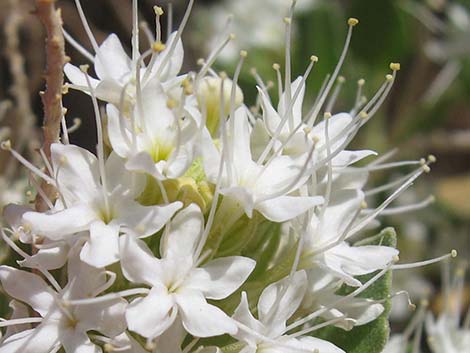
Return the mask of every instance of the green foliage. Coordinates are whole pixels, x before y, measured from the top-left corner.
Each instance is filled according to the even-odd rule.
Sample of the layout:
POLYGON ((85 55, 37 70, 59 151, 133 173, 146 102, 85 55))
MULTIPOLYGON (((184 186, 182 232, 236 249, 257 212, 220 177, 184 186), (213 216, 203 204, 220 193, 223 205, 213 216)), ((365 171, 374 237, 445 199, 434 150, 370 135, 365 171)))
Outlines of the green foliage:
MULTIPOLYGON (((387 299, 383 304, 385 308, 384 312, 375 320, 368 324, 356 327, 349 331, 330 326, 316 332, 315 336, 332 342, 349 353, 381 353, 388 339, 390 331, 388 317, 391 306, 390 300, 387 298, 391 291, 392 273, 389 271, 366 290, 358 296, 378 300, 387 299)), ((354 244, 359 246, 368 245, 380 245, 396 247, 396 234, 393 228, 386 228, 377 235, 354 244)), ((352 292, 355 289, 344 285, 340 290, 339 294, 345 295, 352 292)), ((360 276, 357 278, 363 283, 373 277, 376 273, 360 276)))

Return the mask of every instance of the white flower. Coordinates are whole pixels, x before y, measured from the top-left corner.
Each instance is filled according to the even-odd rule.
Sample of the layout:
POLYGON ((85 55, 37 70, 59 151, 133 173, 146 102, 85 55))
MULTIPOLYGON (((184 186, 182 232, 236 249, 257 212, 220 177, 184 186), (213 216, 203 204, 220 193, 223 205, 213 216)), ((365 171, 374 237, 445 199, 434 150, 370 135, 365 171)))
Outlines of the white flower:
MULTIPOLYGON (((115 34, 111 34, 101 45, 97 53, 94 58, 94 66, 98 79, 88 77, 92 88, 99 99, 114 104, 118 106, 122 103, 126 104, 123 108, 129 109, 135 103, 136 97, 136 82, 137 76, 136 68, 144 63, 138 57, 134 60, 128 57, 121 44, 118 38, 115 34), (120 101, 124 91, 124 102, 120 101)), ((182 65, 184 52, 180 38, 172 51, 171 48, 176 38, 176 32, 171 34, 163 51, 154 53, 149 66, 140 69, 140 75, 142 87, 153 81, 157 81, 163 84, 168 89, 178 86, 182 78, 177 77, 182 65)), ((70 64, 66 64, 64 68, 65 74, 72 83, 72 87, 83 91, 87 93, 91 93, 84 73, 78 68, 70 64)))
POLYGON ((374 301, 374 300, 356 297, 350 297, 345 300, 343 296, 335 294, 343 283, 328 272, 319 268, 308 270, 307 290, 301 306, 309 312, 322 312, 319 316, 326 320, 335 320, 334 325, 343 329, 349 330, 356 326, 364 325, 376 319, 384 310, 383 305, 374 301))
POLYGON ((160 180, 166 178, 176 178, 182 175, 193 162, 195 155, 195 143, 198 139, 198 133, 201 122, 200 112, 194 108, 195 98, 187 98, 194 103, 187 102, 179 114, 179 108, 173 109, 169 107, 170 100, 159 83, 155 82, 146 87, 142 92, 142 106, 138 103, 134 109, 132 119, 124 117, 114 105, 107 105, 108 123, 108 134, 113 149, 118 155, 127 160, 126 168, 130 170, 145 172, 160 180))
POLYGON ((237 332, 237 327, 225 313, 215 306, 207 303, 206 299, 220 300, 232 294, 248 277, 256 264, 253 260, 237 256, 218 258, 209 262, 203 266, 199 266, 197 250, 202 235, 203 219, 201 212, 197 206, 193 204, 177 214, 168 226, 169 231, 164 233, 161 243, 161 259, 155 258, 143 242, 128 236, 121 237, 121 263, 125 277, 133 283, 143 283, 152 288, 147 296, 132 301, 126 313, 129 329, 149 338, 157 337, 167 330, 175 320, 181 319, 184 327, 189 333, 197 337, 206 337, 237 332))
MULTIPOLYGON (((322 203, 323 197, 307 197, 290 195, 309 177, 302 172, 302 167, 305 162, 305 157, 297 158, 286 156, 277 156, 268 164, 264 165, 256 163, 253 159, 250 144, 251 129, 249 125, 246 109, 244 105, 236 110, 234 115, 227 123, 231 128, 228 132, 230 140, 223 147, 225 167, 222 176, 220 193, 226 197, 235 200, 246 214, 251 218, 254 210, 259 211, 268 219, 277 222, 283 222, 289 220, 322 203)), ((210 139, 205 139, 205 169, 208 179, 217 184, 218 171, 220 162, 220 153, 210 139)))
POLYGON ((31 318, 31 322, 41 322, 34 328, 19 332, 6 338, 0 347, 0 353, 47 353, 58 350, 62 346, 67 353, 81 352, 86 353, 96 353, 101 352, 100 348, 91 342, 87 334, 88 331, 97 331, 109 337, 114 337, 125 330, 124 314, 127 303, 122 299, 118 299, 90 304, 74 305, 69 302, 73 300, 89 298, 95 296, 109 287, 105 271, 90 266, 79 260, 77 251, 70 255, 68 266, 68 274, 69 280, 66 287, 57 292, 50 287, 37 275, 5 266, 0 266, 0 280, 5 291, 11 296, 31 306, 34 311, 38 313, 40 317, 31 318))
POLYGON ((240 352, 247 353, 255 353, 298 352, 299 349, 304 350, 313 351, 317 350, 325 353, 339 353, 344 352, 333 344, 317 338, 304 336, 299 338, 285 334, 286 326, 286 321, 297 311, 305 293, 307 282, 306 274, 303 270, 295 273, 292 279, 286 278, 270 285, 263 291, 259 299, 258 306, 258 320, 253 316, 250 311, 246 293, 242 292, 242 299, 233 316, 234 319, 245 325, 247 329, 239 331, 234 337, 247 345, 240 352))
POLYGON ((113 153, 109 157, 104 168, 106 176, 100 178, 99 162, 93 154, 77 146, 69 145, 53 144, 52 149, 52 159, 58 188, 62 198, 62 204, 58 205, 57 209, 47 213, 28 212, 23 215, 23 219, 31 228, 33 232, 55 241, 69 238, 73 234, 89 230, 89 239, 85 244, 81 253, 82 260, 96 267, 104 267, 119 260, 119 230, 141 237, 149 236, 161 229, 176 211, 181 207, 181 203, 177 202, 163 206, 151 206, 145 207, 139 204, 134 200, 139 194, 143 186, 142 181, 135 180, 135 176, 125 170, 122 159, 113 153), (102 183, 106 179, 106 188, 102 183))
POLYGON ((367 274, 386 267, 398 254, 398 250, 391 247, 375 245, 352 246, 345 241, 345 236, 357 219, 358 213, 361 209, 361 204, 365 198, 362 191, 355 189, 342 189, 334 192, 326 209, 318 215, 313 214, 309 222, 306 238, 306 243, 304 249, 304 257, 309 259, 352 286, 360 286, 361 282, 354 277, 360 275, 367 274))

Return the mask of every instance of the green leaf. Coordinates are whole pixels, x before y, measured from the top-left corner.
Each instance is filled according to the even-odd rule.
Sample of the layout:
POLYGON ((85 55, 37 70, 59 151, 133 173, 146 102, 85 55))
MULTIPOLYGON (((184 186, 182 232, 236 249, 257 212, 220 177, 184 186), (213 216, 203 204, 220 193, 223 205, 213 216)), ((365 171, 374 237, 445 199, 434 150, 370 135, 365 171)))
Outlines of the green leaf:
MULTIPOLYGON (((356 327, 349 331, 347 331, 331 326, 315 332, 315 336, 330 341, 348 353, 381 353, 388 339, 390 331, 388 316, 391 306, 390 300, 388 299, 391 289, 392 275, 390 271, 373 284, 359 296, 365 298, 375 299, 377 300, 386 299, 383 304, 385 308, 384 312, 375 320, 368 324, 356 327)), ((381 245, 385 246, 396 247, 396 234, 393 228, 386 228, 377 235, 363 240, 355 244, 356 246, 371 245, 381 245)), ((352 292, 354 288, 343 285, 338 294, 344 295, 352 292)), ((363 283, 374 276, 377 272, 372 274, 356 277, 363 283)))

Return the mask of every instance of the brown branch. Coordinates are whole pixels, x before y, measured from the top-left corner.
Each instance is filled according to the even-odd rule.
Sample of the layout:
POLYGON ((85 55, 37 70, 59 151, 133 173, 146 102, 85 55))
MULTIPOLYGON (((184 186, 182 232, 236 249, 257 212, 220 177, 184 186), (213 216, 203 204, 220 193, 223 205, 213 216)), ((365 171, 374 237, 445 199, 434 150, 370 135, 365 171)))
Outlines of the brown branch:
MULTIPOLYGON (((43 149, 46 156, 50 161, 51 153, 50 148, 52 143, 58 142, 60 138, 60 128, 63 111, 62 110, 63 72, 63 67, 67 60, 64 47, 64 39, 62 31, 62 25, 61 10, 55 8, 55 0, 36 0, 37 14, 44 26, 47 32, 46 47, 47 65, 46 74, 46 89, 42 96, 44 111, 43 132, 44 136, 43 149)), ((53 186, 45 183, 42 186, 46 194, 51 200, 55 199, 56 192, 53 186)), ((45 211, 49 208, 40 197, 36 197, 36 209, 39 211, 45 211)))

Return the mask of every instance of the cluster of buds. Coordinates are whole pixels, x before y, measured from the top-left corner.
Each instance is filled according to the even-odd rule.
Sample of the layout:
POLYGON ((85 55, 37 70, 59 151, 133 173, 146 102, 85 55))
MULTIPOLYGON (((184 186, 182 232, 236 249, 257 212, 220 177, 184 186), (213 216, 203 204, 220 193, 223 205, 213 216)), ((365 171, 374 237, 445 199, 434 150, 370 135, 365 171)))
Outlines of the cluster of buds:
POLYGON ((398 264, 398 251, 379 236, 377 244, 356 241, 378 224, 377 217, 388 212, 407 212, 425 204, 387 207, 405 190, 436 160, 433 156, 416 161, 388 162, 389 153, 357 168, 354 163, 378 154, 371 150, 346 150, 353 137, 375 114, 391 89, 400 64, 390 64, 391 72, 370 100, 362 95, 364 80, 359 80, 357 98, 349 112, 332 113, 344 79, 339 76, 357 19, 349 18, 345 45, 335 70, 325 82, 309 112, 304 114, 305 83, 318 58, 313 55, 304 74, 292 80, 290 42, 295 0, 285 20, 286 60, 283 79, 280 64, 272 65, 277 75, 277 107, 266 83, 254 72, 258 90, 257 106, 248 110, 237 82, 247 53, 243 50, 232 78, 214 71, 211 66, 233 36, 228 34, 195 72, 180 73, 184 54, 181 37, 194 2, 190 1, 179 28, 163 41, 160 20, 164 10, 155 6, 156 32, 146 34, 150 41, 149 50, 140 51, 137 0, 133 1, 132 57, 128 56, 116 35, 112 34, 98 46, 78 0, 76 8, 95 51, 91 54, 66 33, 68 40, 93 64, 96 77, 89 75, 89 65, 65 65, 69 89, 81 90, 92 98, 98 136, 96 154, 70 143, 64 118, 62 142, 51 145, 51 159, 44 158, 45 171, 35 166, 19 155, 8 141, 1 144, 32 172, 32 178, 40 177, 57 191, 54 199, 38 185, 37 192, 50 209, 42 213, 22 205, 8 205, 3 215, 10 226, 1 230, 3 240, 23 259, 18 264, 32 271, 0 265, 0 280, 5 292, 13 298, 11 319, 0 322, 0 327, 7 327, 0 344, 0 353, 84 352, 174 353, 207 352, 297 352, 340 353, 345 351, 334 343, 314 336, 319 329, 330 325, 347 331, 375 320, 385 312, 384 301, 361 297, 364 291, 390 271, 439 261, 456 253, 415 264, 398 264), (417 168, 403 179, 364 191, 370 172, 413 164, 417 168), (389 192, 389 196, 378 207, 368 208, 365 198, 378 192, 389 192), (352 289, 346 296, 337 291, 347 285, 352 289), (25 243, 34 249, 32 255, 25 251, 25 243), (357 276, 374 274, 365 282, 357 276))

